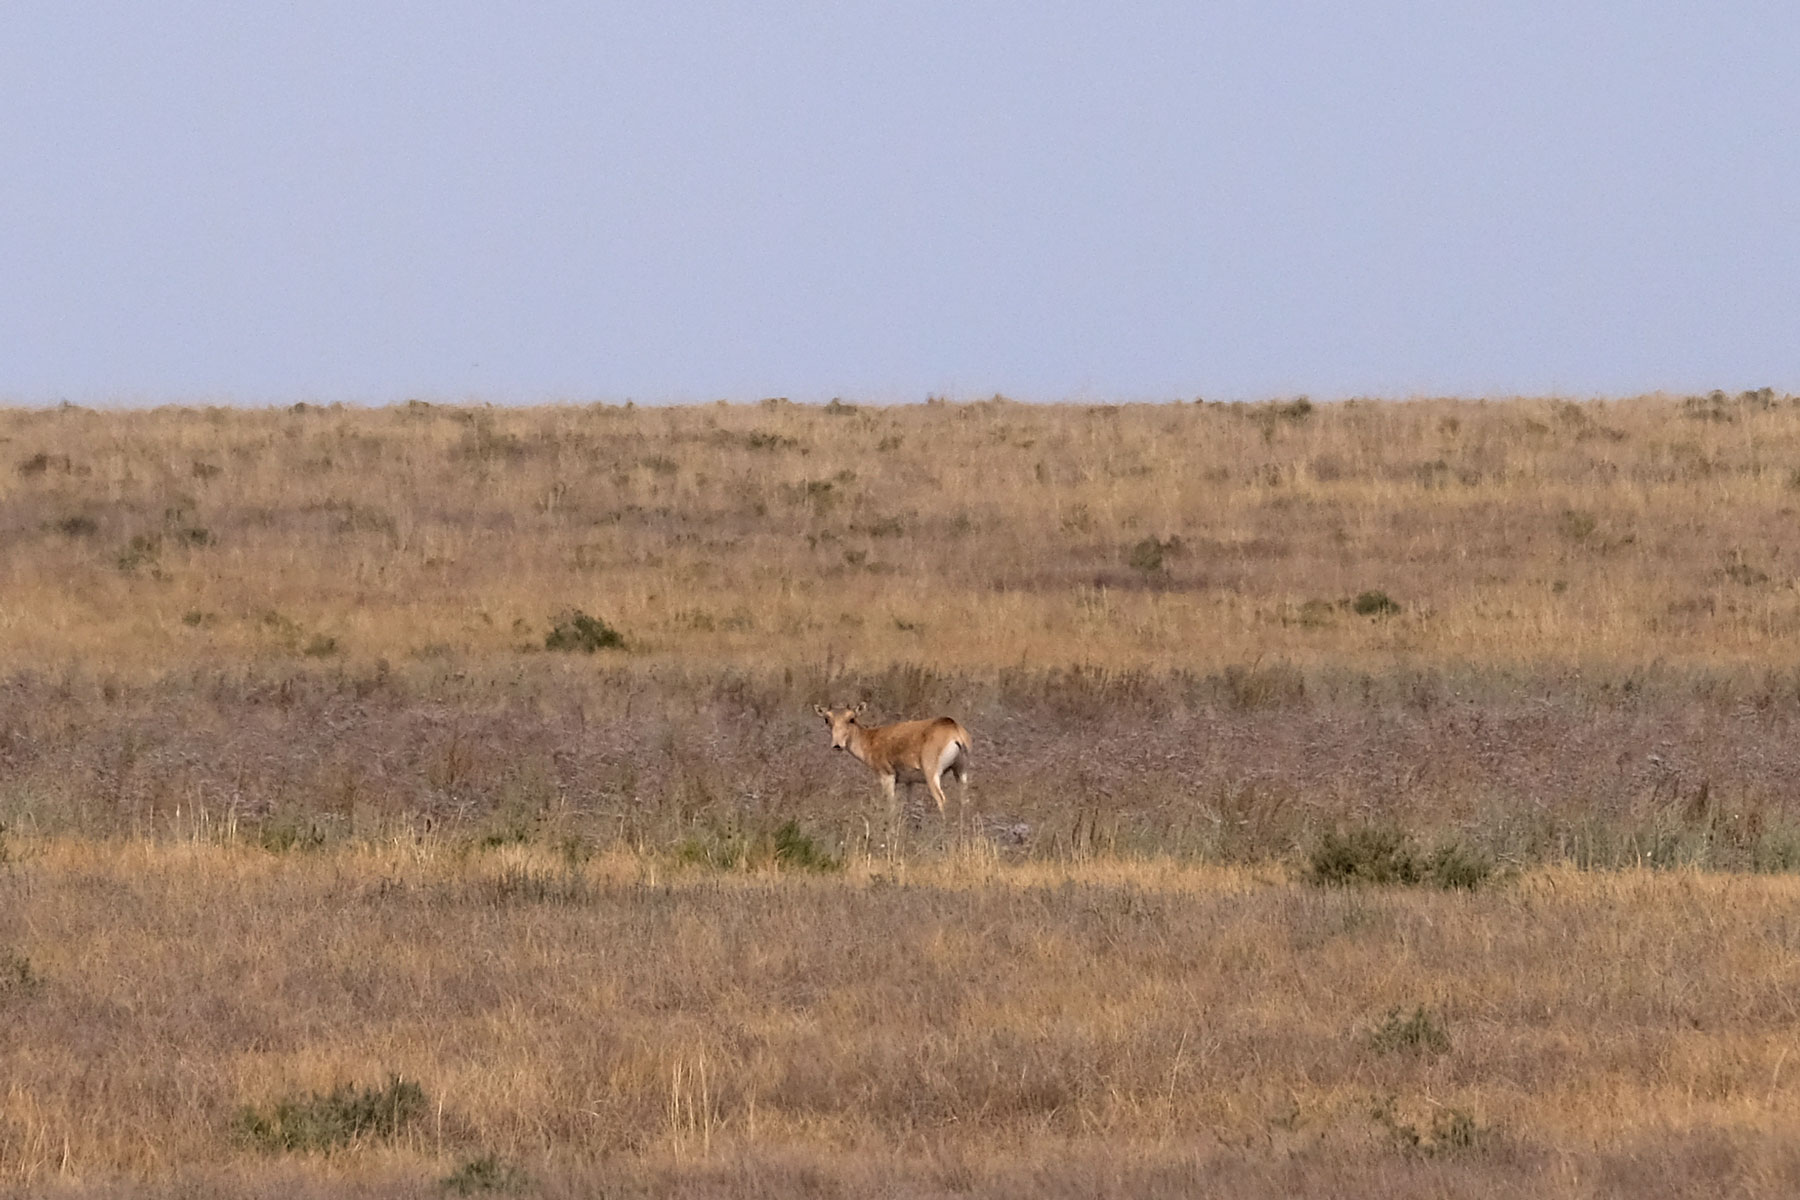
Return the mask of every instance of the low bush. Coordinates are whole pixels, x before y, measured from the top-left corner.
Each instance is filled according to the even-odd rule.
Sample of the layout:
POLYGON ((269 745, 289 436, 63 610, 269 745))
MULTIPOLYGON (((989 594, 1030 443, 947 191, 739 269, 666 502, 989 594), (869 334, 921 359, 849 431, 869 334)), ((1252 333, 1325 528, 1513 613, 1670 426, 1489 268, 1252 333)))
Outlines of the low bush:
POLYGON ((553 628, 545 637, 545 649, 553 651, 593 653, 601 649, 624 648, 625 640, 622 634, 602 620, 590 616, 579 610, 570 610, 553 618, 553 628))
POLYGON ((675 846, 673 856, 679 864, 722 870, 752 869, 767 866, 807 872, 830 872, 842 869, 844 861, 790 818, 771 832, 750 832, 718 828, 696 829, 675 846))
POLYGON ((1318 886, 1346 886, 1354 884, 1395 885, 1428 885, 1447 889, 1473 890, 1486 882, 1494 870, 1491 858, 1459 841, 1444 842, 1429 852, 1421 852, 1408 833, 1388 826, 1364 826, 1345 832, 1326 830, 1309 852, 1305 878, 1318 886))
POLYGON ((367 1142, 391 1141, 421 1119, 429 1109, 426 1096, 419 1084, 394 1075, 382 1086, 363 1089, 346 1083, 327 1093, 285 1098, 268 1107, 244 1106, 234 1123, 239 1138, 255 1148, 269 1153, 329 1151, 367 1142))
POLYGON ((30 998, 42 989, 42 980, 25 956, 10 952, 0 953, 0 1004, 10 1000, 30 998))
POLYGON ((1389 597, 1385 591, 1377 590, 1367 590, 1357 595, 1353 600, 1351 606, 1355 614, 1367 616, 1387 616, 1400 612, 1400 605, 1389 597))
POLYGON ((1406 1014, 1399 1008, 1391 1009, 1382 1023, 1368 1035, 1370 1048, 1380 1053, 1442 1054, 1449 1051, 1451 1044, 1447 1031, 1423 1006, 1419 1006, 1410 1014, 1406 1014))

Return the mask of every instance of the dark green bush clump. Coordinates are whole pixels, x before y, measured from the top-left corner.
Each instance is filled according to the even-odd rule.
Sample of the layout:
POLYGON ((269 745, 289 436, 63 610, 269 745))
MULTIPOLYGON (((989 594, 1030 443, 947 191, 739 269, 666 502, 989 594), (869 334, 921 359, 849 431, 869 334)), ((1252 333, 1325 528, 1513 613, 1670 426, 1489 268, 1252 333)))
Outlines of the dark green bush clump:
POLYGON ((235 1121, 236 1132, 247 1144, 269 1153, 327 1151, 363 1142, 392 1140, 423 1117, 429 1109, 425 1093, 418 1084, 393 1075, 382 1087, 370 1088, 342 1085, 328 1093, 286 1098, 265 1109, 245 1105, 235 1121))
POLYGON ((692 833, 675 847, 674 856, 678 863, 721 870, 745 869, 772 864, 783 869, 817 872, 829 872, 842 869, 843 862, 791 818, 771 832, 753 833, 717 828, 692 833))
POLYGON ((1377 590, 1368 590, 1359 594, 1352 602, 1352 610, 1359 615, 1372 616, 1387 616, 1400 611, 1400 605, 1389 597, 1385 591, 1377 590))
POLYGON ((42 980, 34 970, 26 957, 12 952, 0 954, 0 1002, 12 999, 24 999, 36 994, 42 987, 42 980))
POLYGON ((1453 841, 1438 846, 1425 861, 1424 874, 1427 881, 1446 890, 1474 890, 1487 881, 1495 865, 1486 855, 1459 841, 1453 841))
POLYGON ((1396 829, 1364 827, 1342 834, 1334 830, 1325 832, 1310 854, 1308 879, 1317 885, 1344 886, 1354 883, 1385 884, 1416 884, 1419 880, 1418 863, 1408 836, 1396 829))
POLYGON ((1306 879, 1318 886, 1347 886, 1352 884, 1403 885, 1429 885, 1447 889, 1473 890, 1488 880, 1494 865, 1486 856, 1460 842, 1446 842, 1429 853, 1421 853, 1407 833, 1388 827, 1362 827, 1343 833, 1333 830, 1325 832, 1310 852, 1306 879))
POLYGON ((1446 1053, 1450 1048, 1450 1039, 1447 1032, 1423 1006, 1418 1006, 1412 1014, 1405 1014, 1398 1008, 1390 1010, 1383 1022, 1370 1034, 1369 1043, 1372 1049, 1380 1053, 1399 1052, 1434 1054, 1446 1053))
POLYGON ((591 617, 579 610, 570 610, 554 618, 554 627, 545 639, 546 650, 591 653, 608 648, 624 648, 624 636, 601 620, 591 617))
POLYGON ((1134 569, 1147 574, 1159 573, 1165 570, 1167 558, 1180 552, 1182 548, 1182 541, 1177 535, 1165 540, 1153 536, 1141 540, 1130 547, 1127 554, 1127 562, 1134 569))

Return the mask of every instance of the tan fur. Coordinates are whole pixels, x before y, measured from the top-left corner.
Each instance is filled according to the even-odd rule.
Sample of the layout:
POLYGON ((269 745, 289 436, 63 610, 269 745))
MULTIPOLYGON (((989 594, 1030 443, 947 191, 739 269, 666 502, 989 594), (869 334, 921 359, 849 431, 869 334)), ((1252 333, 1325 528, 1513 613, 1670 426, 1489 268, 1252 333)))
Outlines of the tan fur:
POLYGON ((901 722, 883 726, 864 726, 857 721, 866 709, 866 701, 848 709, 829 709, 815 704, 815 713, 824 719, 831 731, 833 748, 845 750, 876 772, 889 805, 894 802, 896 783, 925 783, 941 814, 947 803, 940 777, 948 770, 959 782, 959 800, 967 807, 968 766, 973 742, 963 725, 949 717, 901 722))

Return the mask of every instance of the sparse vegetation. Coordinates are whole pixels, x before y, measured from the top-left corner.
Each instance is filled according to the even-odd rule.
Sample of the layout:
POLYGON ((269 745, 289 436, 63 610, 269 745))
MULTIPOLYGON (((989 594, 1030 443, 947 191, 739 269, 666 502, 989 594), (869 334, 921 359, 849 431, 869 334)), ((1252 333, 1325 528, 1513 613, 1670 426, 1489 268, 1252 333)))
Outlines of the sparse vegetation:
POLYGON ((719 870, 752 870, 772 867, 801 872, 829 872, 841 870, 844 865, 842 858, 833 854, 816 838, 802 829, 798 822, 791 819, 783 822, 772 831, 747 831, 726 828, 708 827, 692 831, 676 843, 673 852, 674 861, 685 866, 699 866, 719 870))
POLYGON ((1128 551, 1127 560, 1130 566, 1139 571, 1148 574, 1161 573, 1165 568, 1165 561, 1170 555, 1180 552, 1181 542, 1177 536, 1164 540, 1151 536, 1134 543, 1128 551))
POLYGON ((1449 1036, 1441 1024, 1422 1006, 1417 1006, 1409 1015, 1398 1008, 1390 1010, 1384 1020, 1369 1036, 1369 1045, 1378 1053, 1402 1052, 1416 1054, 1433 1055, 1449 1052, 1451 1044, 1449 1036))
POLYGON ((555 617, 553 627, 545 639, 545 648, 554 651, 575 651, 590 653, 609 648, 624 648, 623 635, 602 620, 591 617, 579 610, 571 610, 555 617))
POLYGON ((7 550, 0 558, 0 1007, 0 1191, 118 1194, 507 1192, 664 1194, 1639 1195, 1800 1190, 1791 1147, 1799 1083, 1780 1018, 1794 982, 1788 918, 1800 880, 1800 671, 1800 598, 1789 544, 1800 404, 1769 391, 1611 403, 1023 405, 456 408, 0 412, 7 550), (955 713, 977 739, 969 814, 909 808, 891 829, 864 776, 823 745, 810 705, 849 697, 896 716, 955 713), (404 1070, 405 1086, 350 1087, 374 1062, 404 1070))
POLYGON ((36 841, 26 871, 0 873, 12 953, 54 983, 0 1009, 7 1094, 0 1187, 31 1194, 77 1163, 58 1194, 156 1194, 160 1176, 135 1156, 145 1144, 181 1163, 183 1189, 255 1194, 402 1191, 691 1194, 703 1186, 734 1194, 752 1177, 787 1195, 879 1194, 883 1176, 930 1195, 950 1162, 969 1195, 1079 1195, 1105 1177, 1134 1192, 1200 1194, 1227 1178, 1234 1196, 1401 1194, 1422 1162, 1458 1193, 1590 1197, 1628 1160, 1686 1194, 1749 1178, 1785 1192, 1800 1179, 1787 1148, 1800 1079, 1786 1071, 1794 877, 1534 870, 1511 887, 1480 892, 1313 890, 1265 867, 1193 867, 1153 861, 1005 865, 983 855, 856 863, 826 876, 670 871, 658 858, 613 850, 571 868, 556 847, 531 843, 477 856, 428 837, 277 859, 235 845, 36 841), (590 901, 567 905, 483 890, 509 866, 517 879, 579 880, 590 901), (396 1063, 397 1076, 361 1077, 372 1061, 396 1063), (1720 1129, 1735 1130, 1732 1157, 1719 1157, 1720 1129))
POLYGON ((392 1141, 424 1117, 428 1107, 426 1095, 418 1083, 391 1075, 384 1085, 372 1087, 343 1084, 326 1093, 314 1093, 283 1098, 267 1106, 246 1105, 237 1116, 234 1129, 247 1145, 265 1152, 325 1152, 377 1141, 392 1141))
POLYGON ((1390 1096, 1375 1101, 1370 1116, 1387 1134, 1393 1146, 1408 1154, 1431 1157, 1462 1153, 1478 1149, 1487 1131, 1480 1128, 1472 1115, 1463 1109, 1432 1104, 1414 1106, 1424 1110, 1416 1116, 1403 1115, 1398 1098, 1390 1096))
POLYGON ((1457 840, 1446 841, 1429 852, 1421 852, 1410 835, 1389 826, 1360 826, 1345 832, 1327 830, 1318 838, 1309 854, 1307 879, 1320 886, 1345 886, 1355 884, 1431 885, 1448 890, 1473 890, 1489 879, 1493 869, 1492 860, 1457 840))
POLYGON ((29 960, 24 956, 9 951, 0 953, 0 1007, 11 1001, 26 999, 38 993, 42 987, 42 981, 33 969, 29 960))
POLYGON ((503 905, 518 903, 531 904, 574 905, 589 903, 593 898, 584 876, 571 869, 551 870, 513 864, 506 866, 496 875, 481 882, 479 892, 490 904, 503 905))
POLYGON ((522 1191, 529 1187, 530 1179, 523 1171, 494 1154, 490 1153, 469 1159, 439 1182, 443 1190, 454 1195, 475 1195, 489 1193, 509 1193, 522 1191))
POLYGON ((1386 616, 1400 611, 1400 606, 1388 596, 1386 592, 1379 590, 1367 590, 1358 594, 1351 603, 1351 608, 1356 614, 1366 616, 1386 616))
POLYGON ((263 823, 256 836, 256 844, 269 853, 276 854, 316 850, 326 846, 327 833, 319 822, 303 815, 287 814, 263 823))

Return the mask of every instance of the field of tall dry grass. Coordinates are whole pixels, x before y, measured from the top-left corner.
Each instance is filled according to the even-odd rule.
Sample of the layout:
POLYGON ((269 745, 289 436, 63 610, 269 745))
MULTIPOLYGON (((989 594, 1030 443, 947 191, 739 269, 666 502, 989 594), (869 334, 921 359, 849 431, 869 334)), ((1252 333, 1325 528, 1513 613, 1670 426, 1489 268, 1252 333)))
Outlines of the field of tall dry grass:
POLYGON ((12 948, 0 956, 0 1188, 56 1195, 211 1196, 455 1194, 805 1196, 1777 1196, 1800 1189, 1800 1065, 1793 1061, 1800 977, 1800 882, 1791 876, 1543 870, 1476 891, 1312 888, 1280 870, 1118 862, 1006 866, 976 852, 830 873, 700 871, 623 853, 580 861, 526 845, 465 852, 418 842, 285 855, 198 843, 57 841, 20 846, 0 877, 12 948))
POLYGON ((1800 868, 1800 402, 1766 392, 1577 404, 1553 401, 1054 407, 991 404, 235 410, 0 411, 0 1188, 70 1194, 1019 1195, 1786 1195, 1796 1190, 1794 871, 1800 868), (830 750, 811 705, 867 698, 878 719, 953 712, 976 736, 970 811, 884 813, 868 774, 830 750))
POLYGON ((826 661, 860 667, 910 661, 962 672, 1080 664, 1111 670, 1216 670, 1264 661, 1385 671, 1397 662, 1520 668, 1666 663, 1712 666, 1791 660, 1800 635, 1792 530, 1800 462, 1800 412, 1785 396, 1613 402, 1398 403, 1041 407, 1002 403, 905 407, 477 408, 93 411, 74 409, 0 412, 6 553, 0 647, 14 668, 60 669, 72 660, 125 679, 211 661, 282 663, 301 658, 507 664, 536 649, 562 606, 599 615, 629 637, 634 662, 768 670, 826 661), (1379 592, 1396 607, 1357 612, 1356 597, 1379 592))

